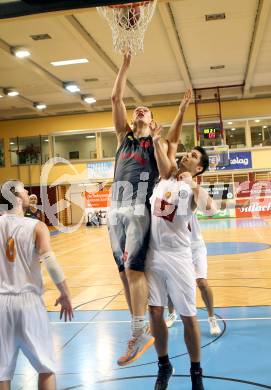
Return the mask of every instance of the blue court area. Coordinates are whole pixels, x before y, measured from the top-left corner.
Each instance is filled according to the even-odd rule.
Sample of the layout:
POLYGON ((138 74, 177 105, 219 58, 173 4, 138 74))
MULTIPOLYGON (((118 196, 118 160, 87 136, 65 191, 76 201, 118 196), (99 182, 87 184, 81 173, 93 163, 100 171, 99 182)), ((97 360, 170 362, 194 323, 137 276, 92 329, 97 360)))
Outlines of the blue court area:
POLYGON ((250 228, 254 229, 252 228, 266 227, 270 225, 270 220, 258 217, 256 218, 236 218, 214 219, 202 219, 198 221, 200 221, 200 225, 202 230, 208 230, 206 229, 213 230, 211 229, 219 230, 235 228, 241 228, 239 229, 250 228))
MULTIPOLYGON (((264 250, 269 249, 271 245, 267 243, 253 242, 249 241, 245 242, 236 241, 227 241, 227 235, 225 235, 225 240, 221 242, 206 242, 208 255, 209 256, 230 255, 255 252, 264 250)), ((263 227, 268 227, 269 223, 267 219, 257 218, 248 218, 240 219, 236 218, 232 219, 228 218, 219 220, 215 219, 200 220, 200 225, 202 230, 212 230, 214 231, 219 230, 238 229, 246 229, 248 228, 255 229, 263 227)))
POLYGON ((254 252, 263 250, 268 249, 271 247, 271 245, 263 243, 251 242, 218 242, 214 243, 207 243, 207 248, 208 256, 226 255, 254 252))
MULTIPOLYGON (((76 311, 73 323, 67 323, 59 322, 58 313, 50 313, 57 353, 57 388, 62 390, 66 389, 125 390, 152 389, 157 371, 156 358, 154 347, 147 351, 141 358, 132 365, 125 368, 119 368, 115 361, 124 350, 126 340, 129 336, 129 315, 127 311, 76 311)), ((202 362, 205 378, 205 390, 248 390, 264 388, 271 389, 271 378, 270 361, 271 339, 270 335, 271 323, 271 307, 216 308, 216 314, 221 318, 220 323, 223 330, 222 335, 216 338, 212 338, 209 333, 205 310, 199 310, 199 318, 202 335, 202 362)), ((179 321, 169 331, 169 350, 175 370, 175 374, 170 383, 169 390, 186 389, 191 389, 189 375, 189 361, 183 339, 183 328, 179 321)), ((36 389, 37 376, 26 359, 20 355, 18 362, 12 389, 23 389, 32 390, 36 389)))

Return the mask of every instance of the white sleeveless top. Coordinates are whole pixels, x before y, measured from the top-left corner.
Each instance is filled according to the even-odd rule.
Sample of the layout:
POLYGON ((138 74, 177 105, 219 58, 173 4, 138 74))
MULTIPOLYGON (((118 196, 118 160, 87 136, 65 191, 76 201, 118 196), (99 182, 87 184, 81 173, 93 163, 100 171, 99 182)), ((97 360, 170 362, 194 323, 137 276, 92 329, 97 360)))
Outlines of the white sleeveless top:
POLYGON ((191 232, 189 231, 188 224, 193 213, 192 208, 193 193, 189 185, 182 181, 177 181, 174 177, 167 180, 161 180, 154 189, 151 199, 150 197, 152 218, 151 221, 150 248, 157 250, 172 250, 178 252, 182 251, 185 249, 190 250, 191 246, 191 232))
POLYGON ((18 294, 26 292, 34 292, 40 295, 43 293, 43 285, 38 253, 35 248, 34 233, 34 229, 39 221, 33 219, 11 214, 5 214, 0 217, 0 294, 18 294))

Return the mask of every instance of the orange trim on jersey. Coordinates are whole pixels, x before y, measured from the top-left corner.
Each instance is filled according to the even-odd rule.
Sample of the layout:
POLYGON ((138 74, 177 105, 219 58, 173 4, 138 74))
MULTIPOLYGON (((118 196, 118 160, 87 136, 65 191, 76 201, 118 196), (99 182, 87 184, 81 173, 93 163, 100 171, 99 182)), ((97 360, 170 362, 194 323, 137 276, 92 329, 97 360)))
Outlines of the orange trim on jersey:
POLYGON ((16 253, 15 242, 13 238, 11 237, 9 237, 6 244, 6 254, 7 258, 10 262, 14 262, 16 257, 16 253))

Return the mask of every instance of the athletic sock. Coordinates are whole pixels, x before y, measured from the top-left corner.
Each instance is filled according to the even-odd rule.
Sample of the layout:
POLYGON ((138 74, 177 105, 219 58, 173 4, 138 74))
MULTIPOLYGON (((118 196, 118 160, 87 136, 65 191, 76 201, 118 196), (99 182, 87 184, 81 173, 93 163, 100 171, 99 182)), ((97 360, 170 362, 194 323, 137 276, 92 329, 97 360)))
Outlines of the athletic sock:
POLYGON ((144 331, 145 323, 145 316, 133 316, 132 321, 132 333, 133 337, 137 337, 141 335, 144 331))
POLYGON ((164 355, 166 356, 158 357, 158 359, 159 365, 164 365, 162 366, 166 365, 170 365, 169 357, 168 355, 164 355))
POLYGON ((201 367, 200 366, 200 362, 191 362, 191 371, 199 371, 201 367))

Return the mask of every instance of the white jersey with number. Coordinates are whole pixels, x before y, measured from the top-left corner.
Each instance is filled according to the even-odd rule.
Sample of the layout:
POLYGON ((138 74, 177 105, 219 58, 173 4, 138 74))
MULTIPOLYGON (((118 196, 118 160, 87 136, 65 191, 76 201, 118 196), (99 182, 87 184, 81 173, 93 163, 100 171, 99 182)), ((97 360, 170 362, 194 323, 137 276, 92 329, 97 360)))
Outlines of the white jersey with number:
POLYGON ((39 260, 39 257, 35 247, 34 234, 35 227, 40 221, 12 214, 6 214, 0 217, 0 294, 19 294, 27 292, 33 292, 41 295, 43 292, 43 285, 39 260))
POLYGON ((152 215, 151 218, 151 233, 149 249, 146 264, 145 273, 147 278, 149 290, 149 305, 154 306, 166 306, 169 295, 178 314, 185 316, 196 316, 196 292, 195 273, 192 260, 191 243, 191 233, 189 229, 189 222, 193 213, 192 209, 193 193, 189 185, 184 182, 172 178, 168 180, 161 180, 155 188, 151 200, 152 215))
POLYGON ((190 250, 191 246, 191 233, 189 230, 188 225, 193 213, 192 207, 193 193, 189 185, 182 181, 177 181, 174 177, 167 180, 161 180, 154 189, 151 199, 151 213, 152 211, 151 225, 150 248, 158 250, 172 250, 180 252, 186 249, 190 250))

